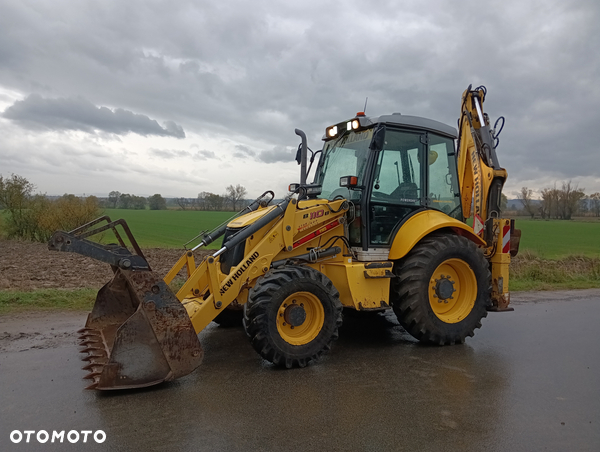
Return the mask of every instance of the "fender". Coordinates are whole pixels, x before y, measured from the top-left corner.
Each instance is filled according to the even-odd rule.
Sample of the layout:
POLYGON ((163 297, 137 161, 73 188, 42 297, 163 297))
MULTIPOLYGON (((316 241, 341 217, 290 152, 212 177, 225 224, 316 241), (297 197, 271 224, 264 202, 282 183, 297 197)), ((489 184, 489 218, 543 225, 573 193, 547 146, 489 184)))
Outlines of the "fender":
POLYGON ((451 228, 456 234, 464 236, 472 241, 479 246, 486 246, 484 240, 477 236, 469 226, 462 222, 448 216, 440 211, 432 210, 424 210, 408 218, 398 231, 394 238, 390 249, 389 258, 394 260, 399 259, 407 255, 422 238, 438 230, 445 228, 451 228))

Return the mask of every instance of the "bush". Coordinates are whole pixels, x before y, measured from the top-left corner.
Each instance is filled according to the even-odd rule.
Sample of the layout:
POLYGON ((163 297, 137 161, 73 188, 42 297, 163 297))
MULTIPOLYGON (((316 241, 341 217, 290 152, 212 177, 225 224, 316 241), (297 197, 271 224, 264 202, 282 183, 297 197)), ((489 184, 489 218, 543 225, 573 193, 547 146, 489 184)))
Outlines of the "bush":
POLYGON ((22 177, 14 174, 9 178, 4 179, 0 175, 0 207, 5 208, 2 232, 8 238, 19 238, 43 242, 48 240, 55 230, 69 231, 98 217, 101 213, 99 208, 98 199, 93 196, 85 198, 79 198, 73 195, 66 195, 56 200, 50 200, 45 195, 39 194, 33 195, 34 185, 22 177))
POLYGON ((70 194, 66 194, 54 201, 47 200, 34 206, 34 217, 37 228, 37 235, 36 240, 43 241, 47 241, 55 230, 69 231, 77 227, 89 222, 101 215, 98 200, 95 196, 91 196, 84 198, 79 198, 70 194))

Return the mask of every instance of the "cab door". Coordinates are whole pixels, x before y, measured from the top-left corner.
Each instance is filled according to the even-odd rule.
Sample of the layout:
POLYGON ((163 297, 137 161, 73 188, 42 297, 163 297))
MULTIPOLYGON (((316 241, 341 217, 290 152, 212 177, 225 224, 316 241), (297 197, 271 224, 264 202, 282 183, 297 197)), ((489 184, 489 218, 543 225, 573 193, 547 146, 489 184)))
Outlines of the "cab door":
POLYGON ((426 205, 426 197, 424 188, 426 177, 421 163, 425 154, 427 135, 422 133, 387 128, 381 149, 376 153, 369 190, 369 222, 368 237, 369 247, 390 247, 397 227, 404 218, 426 205))

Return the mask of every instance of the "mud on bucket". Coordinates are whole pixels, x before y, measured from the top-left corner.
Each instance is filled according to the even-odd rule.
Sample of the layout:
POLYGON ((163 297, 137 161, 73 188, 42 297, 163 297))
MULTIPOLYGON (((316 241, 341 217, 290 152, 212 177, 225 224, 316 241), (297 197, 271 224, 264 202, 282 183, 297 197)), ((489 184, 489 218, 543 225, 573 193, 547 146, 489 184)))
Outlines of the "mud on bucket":
POLYGON ((184 307, 161 278, 151 271, 137 271, 116 269, 113 279, 99 290, 92 312, 89 314, 85 327, 80 332, 80 345, 86 347, 81 351, 88 354, 82 359, 90 363, 83 368, 90 372, 85 378, 93 381, 86 389, 111 390, 145 387, 182 377, 196 369, 202 362, 203 352, 195 330, 184 307))

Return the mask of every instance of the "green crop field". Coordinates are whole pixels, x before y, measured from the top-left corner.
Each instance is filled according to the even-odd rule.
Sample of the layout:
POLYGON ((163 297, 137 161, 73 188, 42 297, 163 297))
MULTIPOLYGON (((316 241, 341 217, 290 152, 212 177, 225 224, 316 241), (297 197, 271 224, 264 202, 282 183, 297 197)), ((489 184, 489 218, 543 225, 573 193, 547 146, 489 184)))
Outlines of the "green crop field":
MULTIPOLYGON (((113 219, 124 218, 127 222, 141 247, 146 248, 156 247, 179 248, 203 230, 211 230, 230 218, 234 214, 230 212, 184 211, 174 210, 164 210, 160 211, 142 210, 106 209, 104 213, 113 219)), ((522 235, 520 251, 530 251, 542 258, 551 259, 558 259, 570 256, 585 256, 595 258, 600 257, 600 220, 578 221, 517 219, 516 227, 522 230, 522 235)), ((220 246, 221 241, 219 240, 209 247, 214 249, 220 246)))
MULTIPOLYGON (((140 210, 106 209, 104 213, 114 220, 121 218, 126 220, 134 236, 142 248, 181 248, 183 244, 190 240, 204 230, 210 231, 229 219, 234 214, 230 212, 181 211, 169 210, 140 210)), ((218 240, 209 246, 209 248, 219 248, 222 240, 218 240)))
MULTIPOLYGON (((172 210, 164 211, 109 209, 105 212, 113 219, 124 218, 130 226, 134 235, 142 247, 179 247, 203 230, 211 230, 232 216, 232 212, 176 211, 172 210)), ((556 259, 572 255, 576 255, 592 257, 600 257, 600 221, 567 221, 555 220, 547 221, 539 220, 517 219, 516 227, 522 230, 521 251, 530 251, 543 258, 556 259)), ((221 241, 211 244, 211 248, 218 248, 221 241)))
POLYGON ((575 256, 600 257, 600 221, 574 221, 552 220, 547 221, 541 220, 518 219, 515 226, 522 231, 520 251, 531 251, 541 257, 549 259, 556 259, 568 256, 575 256))

